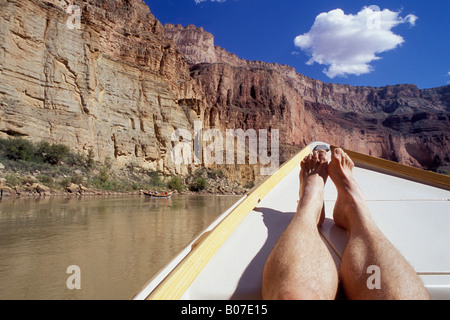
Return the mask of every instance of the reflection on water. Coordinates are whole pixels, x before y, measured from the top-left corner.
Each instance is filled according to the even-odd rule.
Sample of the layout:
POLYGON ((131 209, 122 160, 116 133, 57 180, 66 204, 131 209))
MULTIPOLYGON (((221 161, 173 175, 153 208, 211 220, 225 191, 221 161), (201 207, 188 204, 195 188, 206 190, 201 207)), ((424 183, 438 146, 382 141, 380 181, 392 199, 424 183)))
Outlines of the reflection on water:
POLYGON ((0 299, 129 299, 161 268, 217 217, 240 198, 235 196, 194 196, 178 195, 168 199, 147 199, 140 197, 84 198, 11 199, 0 201, 0 299), (66 281, 71 274, 65 273, 70 265, 78 265, 81 271, 81 290, 69 290, 66 285, 66 281))

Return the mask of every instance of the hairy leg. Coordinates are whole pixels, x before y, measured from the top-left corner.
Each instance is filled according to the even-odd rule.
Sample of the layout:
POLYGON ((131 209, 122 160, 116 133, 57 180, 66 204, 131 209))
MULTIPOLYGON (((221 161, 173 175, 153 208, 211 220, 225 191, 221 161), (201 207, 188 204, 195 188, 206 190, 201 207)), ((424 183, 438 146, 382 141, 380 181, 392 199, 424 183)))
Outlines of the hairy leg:
POLYGON ((263 298, 272 300, 279 299, 307 300, 318 299, 334 299, 337 291, 338 279, 336 267, 332 258, 318 231, 318 226, 323 220, 323 195, 324 185, 328 176, 327 171, 328 160, 325 152, 316 151, 304 159, 301 164, 300 181, 300 199, 296 214, 290 224, 281 236, 266 262, 263 274, 262 294, 263 298))
POLYGON ((372 220, 363 195, 353 176, 354 163, 342 149, 335 149, 332 154, 331 162, 328 167, 328 172, 338 191, 338 196, 334 211, 334 219, 336 224, 346 229, 349 233, 349 240, 344 252, 340 268, 340 275, 345 292, 349 299, 429 299, 428 293, 414 270, 406 260, 382 233, 372 220), (377 287, 376 278, 369 279, 373 273, 373 277, 379 277, 379 286, 377 287))

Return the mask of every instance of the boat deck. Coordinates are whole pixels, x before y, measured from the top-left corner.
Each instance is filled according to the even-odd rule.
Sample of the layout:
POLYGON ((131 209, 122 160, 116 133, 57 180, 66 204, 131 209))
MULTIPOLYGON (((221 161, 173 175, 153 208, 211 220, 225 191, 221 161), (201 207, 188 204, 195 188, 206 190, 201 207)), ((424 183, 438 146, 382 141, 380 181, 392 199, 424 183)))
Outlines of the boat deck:
MULTIPOLYGON (((199 300, 261 299, 261 281, 264 264, 274 245, 293 217, 297 206, 299 183, 299 165, 295 165, 274 185, 270 185, 266 194, 253 202, 245 197, 236 206, 243 207, 248 200, 250 208, 241 210, 242 214, 233 218, 236 213, 231 209, 225 213, 198 239, 172 262, 174 267, 189 254, 192 261, 183 263, 177 273, 182 278, 172 278, 173 285, 161 289, 167 294, 150 298, 175 298, 199 300), (198 242, 205 246, 197 256, 191 255, 190 247, 197 247, 198 242), (214 233, 223 233, 222 238, 212 239, 209 247, 205 239, 214 233), (180 279, 188 281, 180 290, 180 279), (189 263, 198 265, 182 270, 189 263), (217 247, 212 245, 218 241, 217 247)), ((374 170, 366 164, 355 161, 357 166, 354 170, 355 177, 362 189, 365 196, 372 216, 379 228, 412 265, 422 280, 433 299, 450 299, 450 191, 421 183, 415 182, 374 170)), ((326 219, 320 230, 321 236, 328 247, 338 268, 347 240, 346 232, 334 224, 332 214, 337 194, 335 186, 329 178, 325 188, 325 197, 326 219)), ((149 286, 137 298, 146 297, 157 285, 149 286)), ((156 282, 168 276, 162 272, 156 282)), ((299 155, 299 159, 294 159, 297 164, 304 155, 299 155)))

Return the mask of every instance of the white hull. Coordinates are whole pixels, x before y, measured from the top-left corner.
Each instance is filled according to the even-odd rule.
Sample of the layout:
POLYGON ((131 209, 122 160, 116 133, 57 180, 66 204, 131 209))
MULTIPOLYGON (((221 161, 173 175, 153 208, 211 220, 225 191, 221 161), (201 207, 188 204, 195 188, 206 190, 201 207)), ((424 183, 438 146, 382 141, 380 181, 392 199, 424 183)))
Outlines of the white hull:
MULTIPOLYGON (((255 188, 232 208, 223 214, 146 285, 133 299, 182 299, 203 300, 260 299, 262 271, 266 260, 276 242, 291 220, 297 207, 299 184, 299 162, 318 144, 324 144, 316 142, 311 144, 264 182, 255 188)), ((397 164, 388 161, 349 152, 356 164, 355 177, 362 189, 375 222, 386 236, 411 264, 422 280, 433 299, 450 299, 450 207, 450 178, 397 164)), ((347 240, 347 235, 345 231, 334 224, 332 214, 337 194, 334 185, 330 179, 325 186, 325 197, 326 219, 320 230, 321 235, 328 247, 338 268, 347 240)))

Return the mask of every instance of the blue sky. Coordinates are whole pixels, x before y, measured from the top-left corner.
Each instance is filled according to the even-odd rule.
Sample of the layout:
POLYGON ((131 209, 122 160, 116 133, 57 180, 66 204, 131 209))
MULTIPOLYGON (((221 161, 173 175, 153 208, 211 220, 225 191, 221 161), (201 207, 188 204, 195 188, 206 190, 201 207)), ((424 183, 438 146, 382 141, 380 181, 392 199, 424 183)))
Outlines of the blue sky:
POLYGON ((334 1, 326 0, 309 1, 293 0, 145 0, 155 17, 163 23, 180 24, 184 26, 191 24, 201 27, 215 36, 215 44, 237 55, 241 58, 289 65, 295 68, 298 73, 326 82, 348 84, 355 86, 380 86, 411 83, 421 88, 428 88, 442 86, 450 83, 450 0, 402 0, 386 0, 370 2, 351 0, 334 1))

